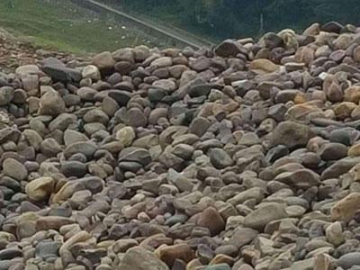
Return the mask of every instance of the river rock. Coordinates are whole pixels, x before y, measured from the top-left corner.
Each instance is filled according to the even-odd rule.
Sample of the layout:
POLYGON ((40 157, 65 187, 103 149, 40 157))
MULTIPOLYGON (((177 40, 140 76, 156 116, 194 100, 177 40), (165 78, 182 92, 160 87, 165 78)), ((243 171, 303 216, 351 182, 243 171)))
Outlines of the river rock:
POLYGON ((308 126, 288 121, 286 121, 281 123, 276 127, 271 136, 270 141, 270 146, 284 145, 289 148, 293 148, 303 146, 305 146, 310 138, 314 137, 314 133, 310 129, 308 126))
POLYGON ((212 207, 205 209, 200 215, 197 224, 198 226, 205 227, 209 229, 212 235, 216 235, 220 233, 225 227, 225 223, 223 219, 218 212, 213 208, 212 207))
POLYGON ((12 100, 14 97, 14 89, 12 87, 6 86, 4 86, 0 88, 0 106, 4 106, 9 104, 12 100))
POLYGON ((39 109, 38 113, 41 115, 46 115, 57 116, 62 113, 65 112, 65 104, 59 93, 52 89, 48 91, 41 97, 39 105, 39 109))
POLYGON ((116 133, 116 138, 126 147, 130 146, 134 140, 136 136, 133 128, 131 127, 125 127, 121 129, 116 133))
POLYGON ((126 253, 119 267, 119 269, 128 270, 132 270, 136 269, 141 270, 169 270, 169 267, 164 263, 160 260, 155 257, 156 256, 152 253, 142 248, 138 247, 134 247, 134 248, 129 249, 126 253))
POLYGON ((355 212, 359 209, 360 197, 360 193, 355 192, 350 194, 341 200, 336 203, 331 209, 331 216, 332 220, 345 221, 350 221, 354 216, 355 212))
POLYGON ((360 262, 359 257, 360 253, 358 252, 354 252, 346 254, 339 258, 338 263, 337 262, 338 266, 339 266, 346 270, 347 269, 351 269, 353 266, 360 265, 360 262))
POLYGON ((54 190, 55 186, 55 181, 53 178, 49 177, 42 177, 37 179, 36 179, 27 184, 26 189, 26 193, 29 198, 34 201, 41 201, 47 199, 51 194, 54 190))
POLYGON ((335 246, 338 246, 344 242, 344 240, 341 223, 339 222, 335 222, 331 224, 326 228, 326 235, 327 241, 335 246))
POLYGON ((284 205, 275 203, 272 203, 258 209, 254 211, 245 217, 244 222, 244 226, 260 231, 264 229, 264 228, 269 222, 287 217, 287 214, 284 205))
POLYGON ((106 51, 107 52, 103 52, 95 56, 92 61, 92 64, 101 70, 104 70, 113 69, 114 66, 116 62, 115 61, 113 58, 112 54, 110 52, 106 51))
POLYGON ((234 162, 233 161, 231 157, 222 149, 218 148, 213 148, 215 149, 211 149, 209 152, 210 159, 212 163, 216 168, 221 169, 233 165, 234 162))
POLYGON ((158 257, 170 267, 173 267, 174 264, 177 259, 181 260, 186 263, 190 262, 194 257, 194 253, 190 246, 186 244, 179 244, 177 245, 164 247, 162 248, 160 247, 159 253, 158 257))
POLYGON ((21 181, 27 178, 28 174, 28 172, 26 168, 23 164, 16 160, 12 158, 7 158, 3 163, 3 172, 7 175, 19 181, 21 181))

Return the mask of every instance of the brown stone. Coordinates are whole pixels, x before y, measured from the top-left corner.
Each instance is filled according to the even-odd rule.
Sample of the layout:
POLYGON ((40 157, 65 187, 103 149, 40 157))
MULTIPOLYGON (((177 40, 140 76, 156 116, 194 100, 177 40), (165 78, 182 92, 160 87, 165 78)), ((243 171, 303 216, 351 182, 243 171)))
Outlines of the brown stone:
POLYGON ((179 259, 187 263, 194 259, 195 255, 194 251, 192 250, 190 246, 184 243, 185 244, 179 244, 171 246, 165 246, 159 247, 158 255, 160 259, 164 262, 171 268, 173 265, 176 259, 179 259))
POLYGON ((72 224, 76 222, 74 221, 69 218, 57 216, 48 216, 46 217, 40 217, 36 222, 36 228, 38 231, 47 230, 59 230, 62 226, 72 224))
POLYGON ((360 193, 356 192, 352 193, 351 193, 347 196, 341 200, 336 203, 331 209, 331 217, 333 221, 343 221, 347 222, 351 220, 354 216, 356 212, 360 207, 360 193))
POLYGON ((314 60, 314 55, 315 53, 313 49, 309 47, 302 47, 298 49, 295 55, 295 61, 301 63, 305 63, 306 65, 310 65, 314 60))
POLYGON ((351 102, 343 102, 339 104, 338 104, 333 108, 335 115, 337 119, 343 120, 349 117, 351 117, 350 116, 352 112, 357 106, 355 103, 351 102))
POLYGON ((349 155, 347 156, 354 157, 360 156, 360 144, 356 144, 351 147, 349 149, 347 154, 349 155))
POLYGON ((352 86, 346 89, 345 88, 344 95, 344 100, 347 101, 352 102, 358 104, 360 100, 360 86, 352 86))
POLYGON ((275 64, 269 60, 265 59, 256 59, 251 62, 249 68, 252 70, 257 70, 262 71, 266 73, 270 73, 275 72, 279 70, 279 66, 275 64))
POLYGON ((212 235, 216 235, 220 233, 225 227, 225 223, 223 219, 215 208, 211 207, 210 207, 206 209, 200 214, 197 224, 198 226, 205 227, 209 229, 212 235))
POLYGON ((210 265, 214 265, 218 264, 225 263, 231 266, 232 265, 234 264, 234 259, 231 257, 227 255, 221 254, 216 255, 212 260, 211 259, 210 265))

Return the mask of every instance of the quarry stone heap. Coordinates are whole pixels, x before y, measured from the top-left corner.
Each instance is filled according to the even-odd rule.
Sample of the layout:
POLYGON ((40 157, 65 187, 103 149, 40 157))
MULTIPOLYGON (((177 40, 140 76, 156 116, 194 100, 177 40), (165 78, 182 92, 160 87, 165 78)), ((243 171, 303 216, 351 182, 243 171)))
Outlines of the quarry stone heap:
POLYGON ((227 40, 212 49, 151 49, 145 46, 100 53, 87 63, 76 61, 61 61, 62 57, 44 57, 38 64, 19 66, 14 72, 0 73, 0 269, 59 270, 297 270, 360 270, 360 142, 360 28, 331 22, 324 25, 314 24, 300 34, 288 29, 275 33, 267 33, 258 42, 251 39, 227 40))

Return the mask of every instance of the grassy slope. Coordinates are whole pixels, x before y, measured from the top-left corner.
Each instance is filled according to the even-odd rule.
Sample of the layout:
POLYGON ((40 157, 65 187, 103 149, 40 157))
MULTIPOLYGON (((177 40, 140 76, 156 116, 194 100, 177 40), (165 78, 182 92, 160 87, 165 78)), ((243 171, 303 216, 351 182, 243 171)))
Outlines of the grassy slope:
POLYGON ((30 36, 37 45, 54 48, 66 51, 78 53, 87 52, 97 52, 107 50, 114 50, 120 47, 129 46, 134 46, 148 41, 141 32, 134 30, 128 30, 131 26, 123 29, 120 22, 115 22, 113 18, 103 17, 86 9, 81 8, 67 0, 0 0, 0 26, 16 34, 30 36))

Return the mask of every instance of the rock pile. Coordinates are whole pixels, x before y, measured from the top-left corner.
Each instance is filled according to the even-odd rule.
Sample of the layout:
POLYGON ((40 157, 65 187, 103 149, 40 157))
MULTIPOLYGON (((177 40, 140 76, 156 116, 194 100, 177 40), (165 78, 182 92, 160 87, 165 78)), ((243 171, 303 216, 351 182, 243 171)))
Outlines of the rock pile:
POLYGON ((150 49, 144 46, 97 54, 90 64, 74 67, 53 58, 45 58, 40 65, 27 65, 17 68, 15 72, 0 75, 0 207, 0 269, 59 270, 63 269, 80 270, 305 270, 360 269, 360 106, 360 28, 333 22, 324 25, 314 24, 301 34, 288 30, 264 35, 258 42, 248 39, 225 41, 212 50, 150 49))
POLYGON ((4 72, 9 73, 13 72, 18 67, 23 65, 36 64, 40 61, 48 57, 55 57, 59 59, 65 63, 73 66, 78 64, 80 62, 84 62, 89 61, 92 55, 82 55, 82 56, 61 52, 48 48, 40 48, 31 42, 31 39, 22 37, 16 37, 12 35, 5 30, 0 27, 0 72, 4 72))

